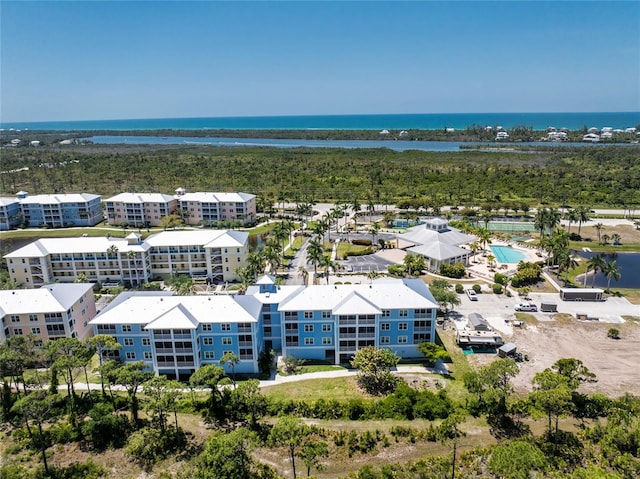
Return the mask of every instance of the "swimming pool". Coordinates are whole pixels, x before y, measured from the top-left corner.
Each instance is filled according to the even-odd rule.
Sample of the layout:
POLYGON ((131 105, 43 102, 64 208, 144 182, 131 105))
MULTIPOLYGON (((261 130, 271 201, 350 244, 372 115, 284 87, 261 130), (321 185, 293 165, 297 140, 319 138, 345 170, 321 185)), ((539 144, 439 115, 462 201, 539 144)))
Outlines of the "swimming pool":
POLYGON ((527 255, 520 251, 508 246, 496 245, 489 245, 497 261, 501 263, 516 264, 527 259, 527 255))

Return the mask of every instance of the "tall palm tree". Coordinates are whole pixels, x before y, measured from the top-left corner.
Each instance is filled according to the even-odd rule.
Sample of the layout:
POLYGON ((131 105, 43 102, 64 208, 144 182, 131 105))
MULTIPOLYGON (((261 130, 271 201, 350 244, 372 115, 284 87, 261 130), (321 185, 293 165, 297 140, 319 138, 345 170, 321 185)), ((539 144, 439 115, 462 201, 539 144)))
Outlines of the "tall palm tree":
POLYGON ((607 292, 610 293, 610 285, 611 279, 615 279, 617 282, 621 277, 621 272, 620 274, 621 267, 616 264, 618 263, 614 260, 606 263, 603 272, 606 276, 608 281, 607 286, 607 292))
POLYGON ((546 225, 549 230, 552 231, 560 224, 561 215, 556 208, 549 208, 546 212, 546 225))
POLYGON ((319 264, 319 266, 324 268, 324 272, 327 284, 329 284, 329 280, 330 274, 331 269, 335 270, 338 266, 337 262, 332 261, 330 256, 327 256, 323 255, 322 259, 319 264))
POLYGON ((306 258, 307 262, 312 263, 314 267, 314 279, 317 272, 317 268, 321 261, 324 255, 324 249, 322 243, 319 238, 316 237, 311 240, 307 248, 307 253, 306 258))
POLYGON ((361 210, 362 209, 360 204, 357 198, 356 199, 355 197, 350 206, 351 209, 354 214, 354 228, 357 234, 357 218, 358 214, 361 210))
POLYGON ((587 268, 585 274, 584 281, 584 285, 586 288, 586 278, 589 271, 593 271, 592 284, 592 288, 594 283, 597 273, 604 270, 605 265, 606 267, 606 262, 602 254, 597 254, 590 258, 587 262, 587 268))
POLYGON ((375 242, 375 239, 380 230, 380 228, 378 224, 377 223, 373 223, 370 227, 368 231, 372 236, 372 244, 376 243, 375 242))
POLYGON ((598 244, 600 244, 601 238, 601 232, 604 226, 602 223, 598 223, 593 227, 596 229, 598 240, 598 244))
POLYGON ((576 268, 579 264, 575 257, 571 253, 570 249, 565 249, 558 253, 557 260, 559 269, 558 274, 560 275, 563 270, 565 273, 565 279, 564 277, 565 286, 568 282, 568 278, 569 270, 576 268))
POLYGON ((547 225, 546 217, 547 217, 547 208, 539 208, 536 212, 534 219, 534 226, 539 233, 541 239, 544 235, 544 231, 547 225))
POLYGON ((587 221, 591 218, 589 216, 590 210, 588 207, 581 205, 576 209, 577 213, 578 221, 578 235, 582 234, 581 233, 581 227, 582 223, 587 221))
POLYGON ((621 238, 620 234, 616 233, 615 233, 611 235, 611 238, 613 245, 620 245, 621 239, 621 238))
POLYGON ((136 259, 136 254, 135 252, 130 250, 126 254, 128 262, 129 272, 130 274, 132 270, 132 261, 133 263, 133 269, 135 269, 136 286, 139 283, 138 272, 135 259, 136 259))
POLYGON ((367 205, 367 210, 369 214, 369 222, 372 222, 372 216, 375 211, 375 205, 372 199, 369 199, 367 205))
POLYGON ((568 231, 570 234, 571 226, 572 222, 577 222, 579 218, 577 210, 573 209, 571 209, 566 212, 564 216, 566 218, 564 219, 568 221, 568 231))
POLYGON ((480 228, 477 232, 477 236, 479 240, 482 244, 483 245, 483 249, 486 249, 487 241, 488 243, 491 239, 491 233, 488 229, 484 228, 480 228))
POLYGON ((493 219, 492 215, 490 211, 484 211, 482 214, 482 220, 484 223, 484 228, 487 229, 488 229, 488 223, 493 219))
POLYGON ((475 260, 475 256, 477 252, 480 248, 480 245, 478 241, 473 241, 475 242, 471 243, 470 248, 471 251, 473 256, 473 261, 476 262, 475 260))

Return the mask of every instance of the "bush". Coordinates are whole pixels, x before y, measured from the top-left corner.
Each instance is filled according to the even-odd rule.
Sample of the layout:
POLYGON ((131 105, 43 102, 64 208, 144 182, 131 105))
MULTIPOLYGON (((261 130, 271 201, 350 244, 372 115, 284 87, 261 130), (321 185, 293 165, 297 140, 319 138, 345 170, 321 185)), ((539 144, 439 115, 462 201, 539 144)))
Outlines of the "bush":
POLYGON ((501 273, 495 273, 494 276, 494 282, 504 286, 505 285, 508 283, 508 277, 505 275, 501 273))
POLYGON ((607 333, 608 338, 615 339, 620 339, 620 334, 618 329, 616 328, 610 328, 608 331, 608 335, 607 333))
POLYGON ((405 273, 405 270, 403 265, 389 265, 388 268, 388 273, 393 276, 398 277, 404 277, 405 273))
POLYGON ((461 263, 457 263, 453 265, 447 264, 441 264, 439 272, 443 276, 454 278, 463 278, 466 274, 466 269, 464 264, 461 263))
POLYGON ((458 294, 464 293, 464 288, 462 284, 459 283, 455 285, 455 289, 456 293, 460 293, 458 294))
POLYGON ((372 246, 372 240, 366 239, 354 239, 350 242, 354 245, 368 246, 372 246))
POLYGON ((569 234, 569 240, 572 241, 582 241, 582 236, 574 232, 573 232, 569 234))
POLYGON ((474 284, 472 287, 472 288, 476 294, 480 294, 481 292, 481 286, 478 284, 474 284))
POLYGON ((165 458, 169 454, 177 452, 185 448, 187 442, 185 433, 180 429, 169 427, 163 433, 157 429, 150 428, 142 429, 133 433, 129 438, 125 450, 125 454, 146 469, 148 469, 157 462, 165 458))
POLYGON ((351 256, 360 256, 369 255, 373 253, 372 247, 368 247, 364 249, 359 251, 348 251, 345 255, 346 257, 351 256))
POLYGON ((503 287, 502 285, 498 283, 494 283, 492 287, 494 294, 502 294, 503 292, 503 287))

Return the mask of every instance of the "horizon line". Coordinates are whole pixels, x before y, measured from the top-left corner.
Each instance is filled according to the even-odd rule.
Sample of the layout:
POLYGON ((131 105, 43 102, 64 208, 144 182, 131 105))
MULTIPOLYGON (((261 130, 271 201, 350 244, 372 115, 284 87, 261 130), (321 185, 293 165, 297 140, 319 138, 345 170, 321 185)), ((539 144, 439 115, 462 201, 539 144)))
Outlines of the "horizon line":
POLYGON ((322 117, 344 117, 367 116, 421 116, 444 115, 539 115, 552 114, 556 115, 561 114, 631 114, 636 113, 640 115, 640 111, 629 110, 631 111, 558 111, 528 112, 524 111, 518 112, 513 111, 507 112, 441 112, 419 113, 340 113, 310 114, 291 114, 245 115, 211 116, 187 116, 147 117, 103 118, 64 120, 65 119, 49 120, 29 120, 25 121, 17 120, 9 120, 11 121, 0 120, 0 125, 7 125, 13 123, 27 124, 36 123, 57 123, 106 122, 129 121, 204 119, 234 119, 257 118, 299 118, 322 117))

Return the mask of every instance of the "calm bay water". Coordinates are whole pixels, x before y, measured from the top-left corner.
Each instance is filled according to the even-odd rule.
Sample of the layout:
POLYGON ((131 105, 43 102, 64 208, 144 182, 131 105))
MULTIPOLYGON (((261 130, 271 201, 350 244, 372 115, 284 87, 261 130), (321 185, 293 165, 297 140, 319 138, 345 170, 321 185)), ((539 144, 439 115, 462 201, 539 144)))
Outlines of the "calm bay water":
MULTIPOLYGON (((621 277, 619 281, 611 280, 611 288, 640 288, 640 253, 614 253, 612 254, 605 254, 605 259, 607 262, 615 260, 617 265, 620 269, 621 277)), ((606 288, 608 280, 605 275, 599 272, 595 275, 595 280, 593 284, 595 287, 606 288)), ((580 252, 575 252, 580 257, 588 259, 596 255, 597 253, 580 252)), ((587 280, 587 286, 591 286, 593 279, 591 274, 587 280)))
POLYGON ((575 130, 585 127, 609 127, 622 129, 640 125, 640 112, 581 112, 579 113, 444 113, 422 114, 342 115, 276 116, 246 117, 171 118, 74 121, 20 122, 1 122, 0 128, 7 129, 54 130, 153 130, 168 129, 185 130, 218 129, 341 129, 347 130, 418 129, 434 130, 448 128, 463 129, 471 125, 494 126, 501 126, 508 129, 517 126, 528 126, 540 131, 550 126, 575 130))
MULTIPOLYGON (((430 151, 459 151, 462 144, 466 147, 481 146, 487 149, 479 151, 490 151, 496 147, 496 143, 455 142, 435 141, 381 140, 317 140, 295 139, 210 138, 202 137, 177 137, 104 135, 90 137, 82 139, 98 144, 126 144, 137 145, 176 144, 212 146, 255 146, 279 148, 311 147, 316 148, 386 148, 397 151, 413 150, 430 151)), ((526 143, 512 143, 516 145, 530 147, 540 146, 551 147, 569 146, 592 147, 600 147, 607 146, 593 143, 528 142, 526 143)), ((505 151, 510 143, 500 142, 501 151, 505 151)), ((618 146, 627 146, 623 144, 618 146)))

